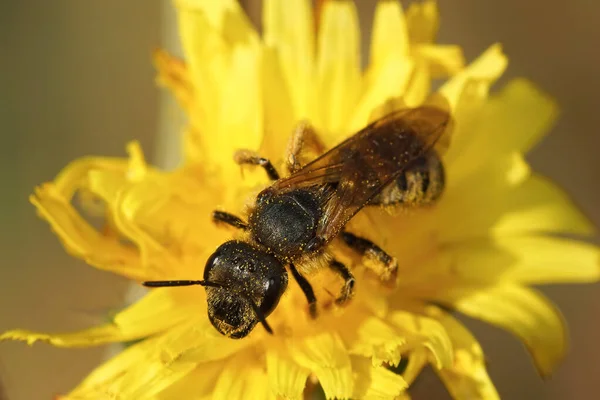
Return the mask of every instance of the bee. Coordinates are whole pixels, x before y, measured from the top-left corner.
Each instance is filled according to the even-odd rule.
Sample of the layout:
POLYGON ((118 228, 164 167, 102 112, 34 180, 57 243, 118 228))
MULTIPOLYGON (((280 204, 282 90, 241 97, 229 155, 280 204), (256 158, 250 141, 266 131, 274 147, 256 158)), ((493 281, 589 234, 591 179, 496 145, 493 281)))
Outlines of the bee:
POLYGON ((291 137, 286 163, 290 175, 282 178, 269 160, 247 150, 238 151, 234 158, 237 163, 262 166, 273 183, 258 194, 246 220, 224 211, 213 211, 214 222, 229 225, 243 232, 240 238, 224 242, 207 260, 202 280, 164 281, 148 281, 143 284, 150 287, 202 285, 207 291, 208 315, 212 324, 221 334, 234 339, 246 337, 259 322, 270 333, 274 333, 266 320, 277 306, 288 285, 288 270, 305 295, 310 316, 317 317, 317 299, 307 277, 325 266, 332 268, 345 281, 335 303, 343 305, 352 298, 356 282, 351 271, 328 252, 328 245, 337 237, 359 254, 368 255, 379 262, 385 279, 393 279, 397 266, 396 260, 377 245, 345 230, 346 224, 364 207, 378 206, 393 207, 413 207, 433 204, 442 194, 444 187, 444 168, 437 148, 450 129, 451 119, 447 111, 435 106, 423 106, 395 111, 377 120, 325 153, 314 130, 308 124, 301 124, 291 137), (310 147, 321 155, 304 165, 301 160, 303 152, 310 147))

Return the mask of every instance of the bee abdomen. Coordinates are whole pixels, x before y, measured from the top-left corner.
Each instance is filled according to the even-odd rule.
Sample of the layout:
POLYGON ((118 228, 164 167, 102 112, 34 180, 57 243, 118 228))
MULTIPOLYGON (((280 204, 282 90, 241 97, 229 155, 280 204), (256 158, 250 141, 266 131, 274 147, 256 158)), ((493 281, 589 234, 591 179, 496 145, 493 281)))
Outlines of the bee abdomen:
POLYGON ((385 206, 400 205, 413 207, 433 204, 441 195, 444 189, 445 179, 445 175, 443 165, 435 151, 431 151, 416 159, 406 166, 404 170, 396 180, 384 188, 370 203, 370 205, 381 205, 385 206))

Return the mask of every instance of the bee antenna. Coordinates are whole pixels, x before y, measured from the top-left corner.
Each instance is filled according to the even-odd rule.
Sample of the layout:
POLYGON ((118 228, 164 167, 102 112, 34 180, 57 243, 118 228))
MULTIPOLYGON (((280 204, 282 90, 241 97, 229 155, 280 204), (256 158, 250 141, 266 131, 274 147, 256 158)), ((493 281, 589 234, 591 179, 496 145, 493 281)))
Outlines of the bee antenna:
POLYGON ((167 280, 165 281, 148 281, 142 282, 143 286, 150 287, 165 287, 184 286, 199 285, 204 286, 208 286, 221 287, 221 285, 217 285, 211 282, 199 280, 167 280))
MULTIPOLYGON (((167 280, 165 281, 146 281, 141 284, 147 287, 170 287, 185 286, 200 285, 206 287, 212 287, 225 289, 229 289, 220 283, 202 280, 167 280)), ((242 293, 237 292, 237 294, 244 298, 250 305, 259 321, 269 334, 273 334, 273 331, 267 322, 262 312, 250 297, 242 293)))

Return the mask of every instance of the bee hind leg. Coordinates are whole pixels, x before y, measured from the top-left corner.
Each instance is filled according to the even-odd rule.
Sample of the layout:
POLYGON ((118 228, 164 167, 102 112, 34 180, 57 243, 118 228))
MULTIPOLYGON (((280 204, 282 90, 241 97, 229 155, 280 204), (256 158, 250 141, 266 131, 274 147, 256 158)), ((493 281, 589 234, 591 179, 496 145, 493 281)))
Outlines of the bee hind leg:
POLYGON ((234 156, 234 160, 237 164, 242 165, 257 165, 262 167, 266 172, 269 179, 273 180, 277 180, 281 177, 278 172, 272 164, 270 160, 261 156, 257 153, 250 150, 241 149, 235 152, 234 156))
POLYGON ((393 283, 396 277, 398 265, 397 260, 371 241, 367 239, 359 237, 347 231, 343 231, 340 235, 345 244, 359 254, 371 260, 376 264, 376 268, 372 268, 379 276, 382 281, 386 283, 393 283))
POLYGON ((339 305, 343 305, 347 303, 354 295, 355 279, 353 275, 346 266, 342 263, 336 260, 332 260, 330 264, 330 268, 340 275, 344 281, 344 286, 343 286, 339 297, 334 301, 339 305))

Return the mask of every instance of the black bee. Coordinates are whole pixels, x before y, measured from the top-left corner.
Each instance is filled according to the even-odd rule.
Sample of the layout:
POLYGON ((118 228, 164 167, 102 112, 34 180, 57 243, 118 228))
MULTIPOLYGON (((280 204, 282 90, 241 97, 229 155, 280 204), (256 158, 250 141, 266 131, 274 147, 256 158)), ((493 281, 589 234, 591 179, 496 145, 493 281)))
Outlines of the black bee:
POLYGON ((203 280, 193 281, 153 281, 143 283, 148 287, 199 285, 206 287, 210 322, 219 332, 231 338, 244 338, 260 322, 268 332, 273 333, 266 319, 276 307, 288 284, 288 269, 307 298, 311 317, 317 315, 316 298, 312 288, 305 276, 324 266, 329 266, 343 278, 344 284, 336 303, 343 304, 353 297, 355 280, 347 267, 332 257, 327 250, 328 244, 338 236, 351 248, 362 254, 368 254, 381 263, 384 279, 390 279, 395 275, 396 260, 373 243, 343 230, 350 219, 365 206, 419 206, 434 203, 440 196, 444 187, 444 168, 435 147, 444 141, 439 139, 450 129, 451 121, 449 113, 435 106, 424 106, 394 112, 372 123, 335 147, 303 166, 300 161, 304 147, 310 146, 322 154, 323 148, 313 130, 304 123, 292 136, 287 163, 290 175, 282 179, 270 161, 252 152, 244 150, 236 152, 235 162, 262 166, 274 183, 258 194, 246 222, 237 216, 221 211, 213 212, 213 221, 232 226, 245 232, 242 240, 231 240, 219 246, 206 263, 203 280))

